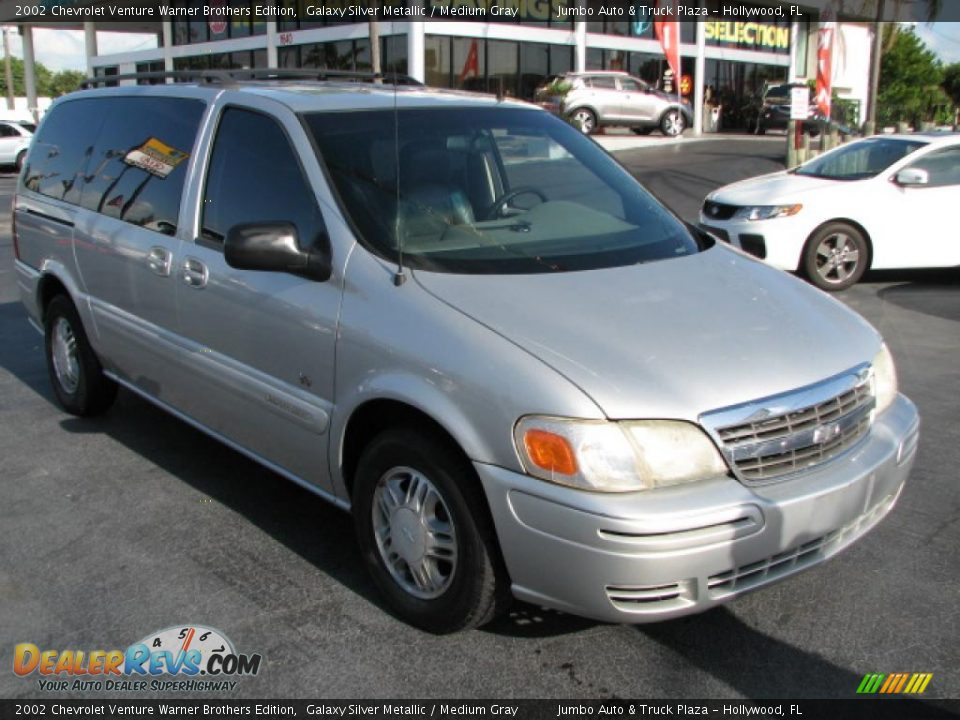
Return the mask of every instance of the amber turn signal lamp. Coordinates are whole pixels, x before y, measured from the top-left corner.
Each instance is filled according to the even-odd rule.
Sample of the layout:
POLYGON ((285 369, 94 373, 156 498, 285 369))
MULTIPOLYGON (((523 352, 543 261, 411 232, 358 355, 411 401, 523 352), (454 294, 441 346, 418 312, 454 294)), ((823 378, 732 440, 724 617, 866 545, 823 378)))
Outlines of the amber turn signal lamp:
POLYGON ((530 429, 524 435, 524 444, 527 456, 535 464, 542 469, 564 475, 575 475, 578 469, 574 453, 568 441, 560 435, 537 429, 530 429))

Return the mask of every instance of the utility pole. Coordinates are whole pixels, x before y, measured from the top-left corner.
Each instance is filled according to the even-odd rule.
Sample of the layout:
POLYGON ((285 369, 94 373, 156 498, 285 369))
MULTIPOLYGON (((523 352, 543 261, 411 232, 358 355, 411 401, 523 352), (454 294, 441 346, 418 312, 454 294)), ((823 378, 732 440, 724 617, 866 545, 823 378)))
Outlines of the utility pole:
POLYGON ((6 91, 7 109, 13 111, 15 107, 13 77, 11 64, 8 33, 10 28, 5 25, 2 29, 3 37, 4 56, 6 91))
POLYGON ((883 26, 882 22, 885 6, 885 0, 877 0, 877 10, 876 19, 873 25, 874 38, 871 62, 870 83, 865 128, 867 136, 876 132, 876 116, 877 100, 883 43, 883 26))

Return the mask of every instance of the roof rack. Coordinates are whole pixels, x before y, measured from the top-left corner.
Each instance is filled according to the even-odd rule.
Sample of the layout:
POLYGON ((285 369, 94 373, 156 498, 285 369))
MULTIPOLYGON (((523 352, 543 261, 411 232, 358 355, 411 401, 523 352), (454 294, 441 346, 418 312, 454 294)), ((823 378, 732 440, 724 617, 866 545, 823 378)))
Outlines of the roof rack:
POLYGON ((232 86, 243 81, 276 80, 280 81, 294 79, 320 81, 339 80, 358 82, 372 82, 381 81, 386 84, 400 85, 423 86, 421 82, 405 74, 393 73, 334 70, 324 68, 307 69, 259 68, 257 69, 153 71, 89 77, 81 82, 78 89, 89 89, 126 80, 161 80, 171 79, 182 82, 195 82, 199 84, 217 84, 225 86, 232 86))

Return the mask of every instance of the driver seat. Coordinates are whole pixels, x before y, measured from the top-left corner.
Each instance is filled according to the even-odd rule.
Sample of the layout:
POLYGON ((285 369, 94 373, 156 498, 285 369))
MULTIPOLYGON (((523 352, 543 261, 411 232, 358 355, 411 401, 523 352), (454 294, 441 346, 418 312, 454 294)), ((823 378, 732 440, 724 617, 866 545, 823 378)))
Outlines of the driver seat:
MULTIPOLYGON (((475 220, 473 208, 465 192, 450 182, 451 173, 450 152, 441 140, 425 140, 408 143, 400 151, 400 192, 407 205, 404 220, 420 226, 417 220, 428 226, 433 225, 439 220, 449 225, 472 224, 475 220)), ((423 234, 409 228, 410 234, 423 234)))

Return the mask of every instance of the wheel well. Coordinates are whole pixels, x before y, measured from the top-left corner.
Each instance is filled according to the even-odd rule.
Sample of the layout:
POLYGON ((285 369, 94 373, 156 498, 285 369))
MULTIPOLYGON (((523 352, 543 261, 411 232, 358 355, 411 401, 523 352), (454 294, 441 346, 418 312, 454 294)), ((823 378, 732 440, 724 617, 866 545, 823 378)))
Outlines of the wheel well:
POLYGON ((468 459, 460 445, 446 429, 426 413, 403 402, 385 399, 380 399, 367 402, 355 409, 348 422, 344 434, 341 461, 344 481, 348 493, 352 497, 354 474, 361 455, 365 447, 380 433, 390 427, 399 426, 417 426, 434 434, 468 459))
POLYGON ((863 236, 867 250, 867 259, 866 270, 869 270, 872 263, 872 258, 873 252, 872 241, 869 234, 861 224, 848 218, 834 218, 820 224, 810 233, 805 241, 803 248, 798 261, 797 273, 802 273, 804 266, 804 259, 811 239, 824 227, 830 224, 837 223, 847 224, 857 230, 863 236))
POLYGON ((64 284, 56 277, 48 274, 43 276, 40 282, 38 293, 39 306, 41 311, 41 317, 45 318, 48 305, 57 295, 63 294, 69 298, 70 294, 64 284))

